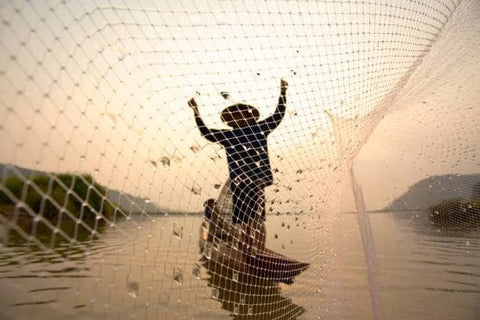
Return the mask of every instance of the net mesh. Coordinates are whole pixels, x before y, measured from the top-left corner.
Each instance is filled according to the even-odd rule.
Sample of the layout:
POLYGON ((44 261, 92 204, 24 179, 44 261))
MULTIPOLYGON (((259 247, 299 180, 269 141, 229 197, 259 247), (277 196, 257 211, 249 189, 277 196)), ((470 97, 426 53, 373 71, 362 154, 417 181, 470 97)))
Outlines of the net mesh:
MULTIPOLYGON (((0 6, 0 314, 2 318, 60 319, 67 317, 90 319, 298 319, 479 319, 480 261, 480 88, 480 6, 477 0, 395 1, 196 1, 62 1, 5 1, 0 6), (274 183, 259 194, 266 199, 245 223, 232 223, 235 201, 232 191, 230 150, 202 137, 188 102, 193 97, 207 129, 233 130, 220 119, 224 108, 242 102, 256 107, 261 122, 277 112, 282 78, 287 82, 285 115, 268 137, 268 156, 274 183)), ((243 155, 235 161, 247 168, 263 159, 243 155)), ((261 139, 247 139, 254 145, 261 139)))

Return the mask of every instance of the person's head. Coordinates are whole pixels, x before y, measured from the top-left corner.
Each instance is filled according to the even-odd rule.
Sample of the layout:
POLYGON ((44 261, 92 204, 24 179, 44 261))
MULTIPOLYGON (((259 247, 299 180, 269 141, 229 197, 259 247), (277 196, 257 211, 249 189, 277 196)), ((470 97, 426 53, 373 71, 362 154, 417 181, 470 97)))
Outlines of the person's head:
POLYGON ((241 103, 237 103, 226 108, 222 111, 221 116, 221 120, 228 125, 233 128, 238 128, 242 127, 249 126, 256 124, 258 120, 260 115, 258 109, 250 105, 241 103))

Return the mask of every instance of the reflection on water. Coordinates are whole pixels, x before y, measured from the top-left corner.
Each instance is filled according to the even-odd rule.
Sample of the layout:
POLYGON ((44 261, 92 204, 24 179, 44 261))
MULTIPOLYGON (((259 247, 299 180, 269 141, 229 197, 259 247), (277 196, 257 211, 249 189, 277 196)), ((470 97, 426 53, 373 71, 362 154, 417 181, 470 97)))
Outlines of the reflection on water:
POLYGON ((208 286, 212 288, 212 298, 221 302, 222 308, 230 312, 235 320, 260 319, 268 320, 271 319, 295 319, 306 311, 304 308, 293 303, 291 299, 282 297, 280 285, 277 283, 257 278, 247 274, 238 272, 228 267, 224 264, 218 263, 211 259, 205 257, 202 264, 206 268, 208 276, 208 286))
MULTIPOLYGON (((201 221, 200 217, 171 216, 152 219, 139 218, 118 223, 115 228, 108 228, 95 239, 88 239, 77 244, 59 243, 53 252, 39 250, 21 241, 0 249, 0 318, 13 319, 52 319, 279 319, 315 319, 320 315, 325 319, 371 319, 365 264, 355 215, 343 215, 339 221, 338 232, 323 232, 293 228, 287 231, 281 225, 295 225, 297 217, 282 217, 270 216, 267 220, 267 245, 277 251, 291 243, 291 254, 301 260, 307 261, 320 250, 333 250, 338 257, 337 275, 322 272, 330 261, 317 261, 290 286, 250 278, 231 269, 220 266, 200 255, 198 247, 198 231, 201 221), (321 248, 322 237, 335 237, 338 247, 321 248), (342 297, 336 306, 332 302, 331 295, 342 297), (338 278, 343 282, 342 287, 338 287, 338 278)), ((458 234, 424 228, 418 219, 397 219, 390 213, 377 213, 369 216, 376 244, 383 313, 385 319, 480 319, 480 234, 474 230, 458 234)))
POLYGON ((380 267, 384 312, 387 319, 397 318, 406 319, 416 318, 420 319, 480 319, 480 308, 478 302, 480 298, 480 231, 477 227, 466 228, 458 228, 458 226, 436 226, 429 221, 426 212, 403 212, 394 214, 395 219, 385 219, 385 214, 372 214, 370 218, 375 236, 380 267))

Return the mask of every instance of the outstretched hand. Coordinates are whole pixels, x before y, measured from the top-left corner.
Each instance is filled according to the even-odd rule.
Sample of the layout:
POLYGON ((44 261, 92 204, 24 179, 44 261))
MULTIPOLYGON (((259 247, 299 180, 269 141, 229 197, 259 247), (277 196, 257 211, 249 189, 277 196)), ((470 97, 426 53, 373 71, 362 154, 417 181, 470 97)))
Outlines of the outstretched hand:
POLYGON ((284 96, 288 87, 288 82, 282 78, 281 80, 280 87, 282 96, 283 94, 284 96))
POLYGON ((198 113, 198 106, 194 98, 191 98, 188 102, 188 106, 196 113, 198 113))

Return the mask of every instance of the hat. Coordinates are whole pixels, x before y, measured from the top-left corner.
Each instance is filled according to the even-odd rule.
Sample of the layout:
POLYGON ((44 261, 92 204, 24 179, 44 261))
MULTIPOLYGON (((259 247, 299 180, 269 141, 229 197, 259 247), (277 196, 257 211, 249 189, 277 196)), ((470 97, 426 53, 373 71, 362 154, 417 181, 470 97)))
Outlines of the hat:
POLYGON ((221 120, 227 124, 237 121, 239 116, 242 118, 249 118, 253 116, 257 122, 259 118, 260 114, 257 108, 253 106, 246 104, 241 103, 237 103, 226 108, 221 112, 221 120))

